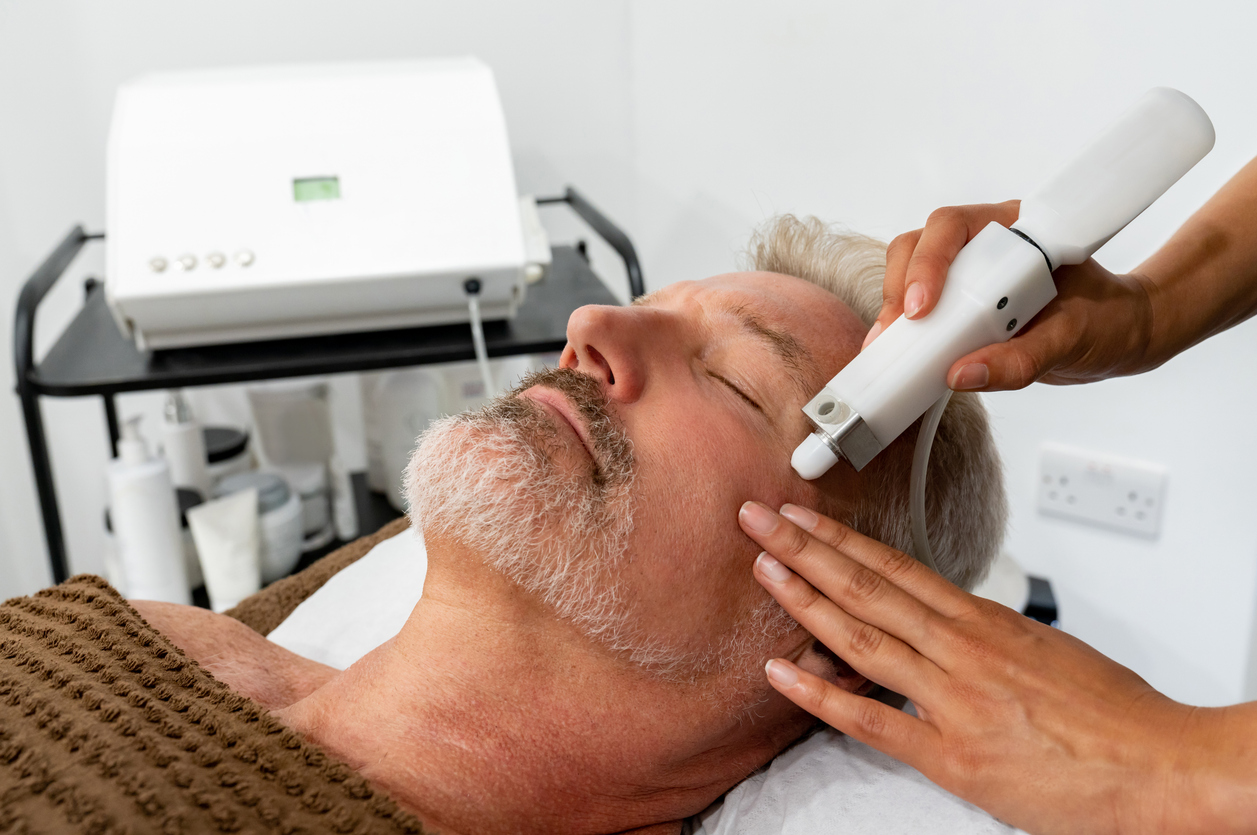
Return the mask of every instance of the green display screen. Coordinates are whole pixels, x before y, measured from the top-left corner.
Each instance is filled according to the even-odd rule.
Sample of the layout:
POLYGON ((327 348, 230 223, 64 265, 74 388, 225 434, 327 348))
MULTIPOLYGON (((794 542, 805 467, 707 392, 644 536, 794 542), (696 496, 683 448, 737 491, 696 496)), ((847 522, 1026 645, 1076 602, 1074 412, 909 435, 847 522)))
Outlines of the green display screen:
POLYGON ((318 200, 338 199, 340 197, 339 178, 332 177, 299 178, 293 180, 294 199, 299 202, 318 200))

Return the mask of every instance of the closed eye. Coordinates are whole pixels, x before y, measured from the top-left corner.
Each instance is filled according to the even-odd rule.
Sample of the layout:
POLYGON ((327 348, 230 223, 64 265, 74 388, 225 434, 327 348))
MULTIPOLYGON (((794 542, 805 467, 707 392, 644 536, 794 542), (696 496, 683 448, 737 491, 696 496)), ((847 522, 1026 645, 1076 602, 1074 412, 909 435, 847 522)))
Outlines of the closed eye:
POLYGON ((709 370, 707 373, 713 378, 717 380, 726 386, 754 408, 762 413, 764 410, 760 405, 737 386, 729 380, 721 375, 709 370))

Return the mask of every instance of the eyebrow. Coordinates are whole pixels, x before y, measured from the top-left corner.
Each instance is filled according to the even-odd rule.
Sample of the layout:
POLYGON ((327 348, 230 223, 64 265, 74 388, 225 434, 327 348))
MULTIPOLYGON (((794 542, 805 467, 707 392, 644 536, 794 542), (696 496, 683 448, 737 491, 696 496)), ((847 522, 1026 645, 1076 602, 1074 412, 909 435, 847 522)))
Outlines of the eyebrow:
POLYGON ((809 355, 795 337, 769 326, 764 320, 744 305, 736 304, 731 306, 726 306, 721 309, 736 319, 743 330, 768 346, 787 368, 791 377, 799 390, 806 395, 810 391, 806 375, 810 372, 815 377, 815 367, 809 355))
MULTIPOLYGON (((718 311, 735 319, 743 331, 752 336, 769 348, 787 368, 789 377, 806 400, 814 393, 808 377, 816 378, 820 375, 814 361, 796 338, 767 324, 763 319, 744 304, 721 304, 718 311)), ((632 300, 632 306, 648 305, 657 302, 663 288, 632 300)))

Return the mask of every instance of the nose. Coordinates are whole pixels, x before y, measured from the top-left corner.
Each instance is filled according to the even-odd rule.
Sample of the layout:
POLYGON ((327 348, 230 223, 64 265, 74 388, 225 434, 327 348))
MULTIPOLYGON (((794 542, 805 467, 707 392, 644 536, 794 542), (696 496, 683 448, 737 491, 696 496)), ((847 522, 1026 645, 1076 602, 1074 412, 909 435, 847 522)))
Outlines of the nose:
POLYGON ((560 366, 591 375, 601 382, 605 393, 611 400, 623 403, 633 403, 642 395, 646 382, 646 352, 649 348, 647 316, 642 308, 595 305, 588 305, 575 310, 569 318, 567 329, 567 343, 560 357, 560 366))

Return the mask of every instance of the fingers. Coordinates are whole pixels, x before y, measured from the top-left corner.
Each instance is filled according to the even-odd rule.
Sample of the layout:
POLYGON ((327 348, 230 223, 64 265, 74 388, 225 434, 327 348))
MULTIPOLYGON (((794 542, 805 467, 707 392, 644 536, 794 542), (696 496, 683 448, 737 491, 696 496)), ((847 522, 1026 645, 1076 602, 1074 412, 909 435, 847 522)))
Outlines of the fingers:
POLYGON ((919 229, 898 236, 887 246, 887 261, 883 287, 883 305, 864 342, 864 348, 886 327, 903 313, 903 295, 908 264, 923 230, 919 229))
POLYGON ((957 361, 948 372, 948 385, 954 391, 994 391, 1017 390, 1027 386, 1039 379, 1043 372, 1043 365, 1020 345, 1005 344, 982 349, 957 361))
POLYGON ((803 670, 783 659, 774 659, 765 666, 771 685, 793 702, 838 730, 911 766, 927 758, 938 746, 939 731, 921 720, 869 698, 855 695, 803 670))
POLYGON ((1041 319, 1033 322, 1020 334, 1007 342, 984 347, 957 360, 948 371, 948 385, 955 391, 996 391, 1021 389, 1042 378, 1062 364, 1078 347, 1078 335, 1070 332, 1069 322, 1063 317, 1053 316, 1055 309, 1050 307, 1041 312, 1041 319))
POLYGON ((927 655, 934 649, 937 637, 942 631, 939 613, 898 586, 895 581, 918 568, 928 574, 928 569, 913 563, 883 561, 881 568, 890 572, 890 577, 846 555, 842 544, 835 548, 821 542, 762 504, 747 501, 739 515, 742 528, 784 567, 803 576, 804 584, 792 583, 781 589, 769 587, 769 591, 802 623, 802 613, 818 624, 826 617, 832 617, 839 623, 841 644, 831 643, 815 632, 829 647, 854 665, 857 659, 844 654, 844 649, 862 656, 873 655, 878 647, 865 648, 862 643, 871 643, 870 635, 851 635, 857 628, 847 620, 853 616, 859 621, 900 639, 927 655), (814 599, 818 592, 824 599, 814 599))
POLYGON ((883 290, 883 307, 865 341, 865 347, 901 314, 912 320, 930 314, 940 297, 949 267, 961 249, 987 225, 993 221, 1008 226, 1017 220, 1020 202, 1015 200, 997 204, 982 204, 938 209, 930 215, 924 228, 900 235, 892 241, 887 250, 887 266, 883 290))
POLYGON ((909 261, 905 274, 904 303, 904 316, 914 319, 928 314, 934 307, 941 292, 948 269, 958 253, 986 223, 974 224, 968 207, 951 207, 937 210, 930 215, 909 261))
POLYGON ((910 595, 944 616, 955 617, 965 612, 968 596, 953 584, 908 555, 862 534, 826 516, 792 504, 785 504, 780 513, 812 537, 884 577, 910 595))
POLYGON ((766 552, 755 561, 755 575, 768 592, 807 630, 860 674, 877 683, 908 695, 938 679, 940 672, 937 666, 900 640, 880 629, 851 616, 802 578, 766 552))

